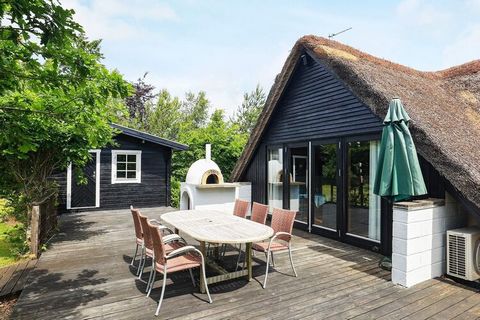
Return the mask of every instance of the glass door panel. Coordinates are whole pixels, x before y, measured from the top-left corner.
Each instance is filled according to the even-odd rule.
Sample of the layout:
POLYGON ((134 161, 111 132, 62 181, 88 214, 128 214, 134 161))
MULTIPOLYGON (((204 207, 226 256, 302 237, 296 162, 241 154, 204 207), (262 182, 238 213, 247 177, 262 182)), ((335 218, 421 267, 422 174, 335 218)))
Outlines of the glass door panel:
POLYGON ((283 208, 283 150, 282 146, 277 148, 269 148, 267 152, 268 166, 267 172, 268 176, 267 195, 268 193, 268 203, 271 212, 275 208, 283 208))
POLYGON ((308 147, 295 147, 288 149, 290 150, 289 154, 290 158, 289 165, 289 208, 298 212, 296 216, 297 221, 308 223, 308 203, 309 199, 308 194, 308 147))
POLYGON ((317 145, 313 147, 312 179, 313 204, 312 207, 312 223, 313 225, 335 230, 337 229, 337 143, 331 144, 317 145))
POLYGON ((347 198, 347 233, 351 235, 357 236, 371 240, 380 241, 380 217, 381 209, 379 196, 373 194, 373 184, 377 165, 378 147, 378 141, 352 141, 347 143, 347 190, 346 194, 347 198))

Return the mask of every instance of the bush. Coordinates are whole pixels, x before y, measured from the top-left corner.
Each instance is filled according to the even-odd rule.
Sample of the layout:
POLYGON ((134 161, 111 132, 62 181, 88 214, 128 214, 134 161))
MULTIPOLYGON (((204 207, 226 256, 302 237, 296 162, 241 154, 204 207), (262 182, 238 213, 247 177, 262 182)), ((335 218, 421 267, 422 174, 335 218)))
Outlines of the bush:
POLYGON ((19 223, 12 228, 7 232, 7 240, 10 245, 11 254, 17 258, 19 258, 23 256, 29 252, 29 247, 28 242, 26 238, 26 229, 23 224, 19 223))
POLYGON ((172 177, 171 182, 171 206, 175 208, 179 208, 180 194, 180 180, 179 182, 176 178, 172 177))
POLYGON ((4 222, 8 220, 13 215, 14 211, 14 209, 11 205, 10 201, 9 200, 0 198, 0 222, 4 222))

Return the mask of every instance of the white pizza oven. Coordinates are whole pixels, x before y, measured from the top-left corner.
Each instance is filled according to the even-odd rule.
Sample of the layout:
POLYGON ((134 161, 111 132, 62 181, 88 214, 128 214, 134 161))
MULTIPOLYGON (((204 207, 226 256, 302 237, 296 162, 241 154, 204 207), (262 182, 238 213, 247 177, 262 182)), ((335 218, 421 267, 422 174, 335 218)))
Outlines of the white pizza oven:
POLYGON ((221 171, 217 164, 211 160, 211 145, 207 143, 205 153, 205 159, 198 160, 191 165, 186 176, 186 181, 181 183, 180 194, 180 210, 201 209, 214 209, 228 212, 233 210, 235 199, 240 198, 250 201, 251 197, 251 188, 250 183, 227 183, 225 182, 221 171))

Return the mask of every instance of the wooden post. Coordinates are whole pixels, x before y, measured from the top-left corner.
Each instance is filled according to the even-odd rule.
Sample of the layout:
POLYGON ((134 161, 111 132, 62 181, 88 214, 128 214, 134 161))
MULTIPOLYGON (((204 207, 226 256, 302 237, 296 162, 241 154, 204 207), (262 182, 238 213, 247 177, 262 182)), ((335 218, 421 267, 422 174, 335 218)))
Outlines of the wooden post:
POLYGON ((30 240, 30 249, 31 253, 35 255, 35 257, 38 257, 39 247, 39 243, 40 221, 40 206, 33 206, 32 209, 31 221, 30 240))

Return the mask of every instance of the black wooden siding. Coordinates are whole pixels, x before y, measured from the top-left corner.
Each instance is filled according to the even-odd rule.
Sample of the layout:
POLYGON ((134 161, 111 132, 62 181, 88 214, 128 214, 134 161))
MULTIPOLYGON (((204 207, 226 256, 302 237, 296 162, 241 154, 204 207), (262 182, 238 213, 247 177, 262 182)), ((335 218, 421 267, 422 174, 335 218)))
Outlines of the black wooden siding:
POLYGON ((305 65, 300 61, 288 85, 273 114, 268 128, 263 137, 264 143, 280 143, 292 141, 301 141, 367 133, 375 133, 381 131, 381 120, 364 104, 331 72, 327 68, 309 56, 305 65))
MULTIPOLYGON (((171 149, 163 146, 144 141, 121 134, 115 138, 117 145, 113 147, 102 149, 100 153, 100 207, 91 210, 116 209, 125 209, 132 205, 139 207, 166 206, 170 204, 170 173, 171 149), (112 150, 141 150, 141 183, 126 183, 112 184, 111 181, 112 150)), ((66 172, 55 176, 60 185, 59 204, 59 209, 66 212, 66 172)))
POLYGON ((252 201, 266 203, 266 145, 281 144, 289 142, 300 142, 353 135, 379 133, 382 129, 382 121, 348 89, 344 86, 343 82, 325 67, 306 53, 307 57, 307 66, 300 60, 274 112, 251 161, 240 180, 252 182, 252 201))

